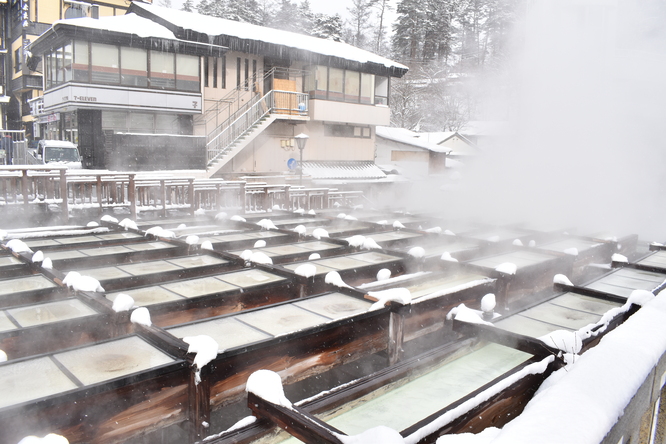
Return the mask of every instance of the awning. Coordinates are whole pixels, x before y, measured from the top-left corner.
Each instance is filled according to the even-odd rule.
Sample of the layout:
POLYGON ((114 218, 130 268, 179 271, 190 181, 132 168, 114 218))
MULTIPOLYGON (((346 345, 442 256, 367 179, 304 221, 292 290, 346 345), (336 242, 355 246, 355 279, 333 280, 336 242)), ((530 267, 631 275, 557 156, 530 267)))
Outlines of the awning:
POLYGON ((385 173, 372 161, 303 161, 303 174, 311 176, 314 179, 355 179, 359 180, 368 179, 383 179, 387 177, 385 173))

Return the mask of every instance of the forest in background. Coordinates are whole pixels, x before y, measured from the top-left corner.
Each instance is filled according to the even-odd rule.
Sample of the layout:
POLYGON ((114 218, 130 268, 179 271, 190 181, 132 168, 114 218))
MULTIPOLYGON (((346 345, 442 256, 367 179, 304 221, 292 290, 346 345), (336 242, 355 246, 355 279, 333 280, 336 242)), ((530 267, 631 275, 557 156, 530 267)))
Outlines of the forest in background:
MULTIPOLYGON (((391 125, 419 131, 460 131, 472 120, 506 120, 510 111, 504 105, 511 88, 507 71, 509 43, 519 7, 519 0, 398 0, 395 12, 389 0, 353 0, 345 15, 314 13, 308 0, 198 0, 185 0, 182 10, 345 42, 395 60, 410 67, 409 73, 403 79, 392 79, 391 98, 391 125), (388 24, 387 15, 394 11, 395 22, 388 24)), ((159 5, 170 6, 170 0, 159 0, 159 5)))

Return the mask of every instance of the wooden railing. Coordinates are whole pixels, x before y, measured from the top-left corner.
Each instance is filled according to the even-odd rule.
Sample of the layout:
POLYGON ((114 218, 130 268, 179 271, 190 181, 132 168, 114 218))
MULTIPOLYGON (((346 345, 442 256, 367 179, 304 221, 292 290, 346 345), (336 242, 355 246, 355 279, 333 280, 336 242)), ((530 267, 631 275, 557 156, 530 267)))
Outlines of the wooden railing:
POLYGON ((166 216, 169 210, 184 209, 190 211, 200 210, 215 211, 230 209, 240 214, 248 212, 263 212, 278 208, 283 210, 306 209, 327 209, 336 202, 343 206, 352 206, 362 200, 362 192, 322 188, 309 188, 284 184, 268 184, 263 182, 231 181, 220 179, 197 179, 189 177, 173 177, 167 174, 149 173, 88 172, 84 170, 68 170, 64 167, 32 166, 0 166, 0 209, 22 204, 26 209, 31 205, 57 205, 63 222, 68 222, 71 213, 79 211, 91 211, 100 214, 118 207, 128 208, 132 219, 136 219, 138 213, 145 211, 156 211, 166 216))

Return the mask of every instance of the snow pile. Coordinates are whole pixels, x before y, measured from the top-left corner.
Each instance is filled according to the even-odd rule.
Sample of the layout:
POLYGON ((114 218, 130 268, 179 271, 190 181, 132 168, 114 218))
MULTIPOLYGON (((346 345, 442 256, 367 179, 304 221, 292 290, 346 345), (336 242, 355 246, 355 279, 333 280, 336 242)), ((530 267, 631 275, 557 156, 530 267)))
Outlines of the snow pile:
POLYGON ((119 224, 119 225, 127 230, 131 229, 133 230, 137 230, 138 232, 138 227, 136 223, 132 220, 128 218, 124 218, 119 224))
POLYGON ((327 273, 325 277, 325 283, 333 285, 337 287, 341 287, 352 288, 352 287, 345 283, 342 279, 340 275, 337 271, 330 271, 332 272, 327 273))
POLYGON ((488 242, 496 243, 500 241, 500 236, 495 235, 488 238, 487 239, 488 242))
POLYGON ((424 257, 425 255, 425 250, 421 247, 418 246, 411 248, 408 252, 409 255, 415 258, 419 259, 424 257))
POLYGON ((458 262, 458 260, 452 257, 450 253, 449 252, 445 252, 441 255, 440 259, 444 261, 454 262, 458 262))
POLYGON ((623 263, 627 263, 629 262, 627 257, 623 255, 616 253, 612 255, 611 260, 612 262, 623 263))
POLYGON ((204 250, 208 250, 213 251, 214 249, 212 244, 211 241, 207 240, 203 242, 202 241, 201 248, 204 250))
POLYGON ((305 235, 305 234, 307 230, 305 226, 303 225, 299 225, 292 229, 292 231, 293 231, 300 235, 305 235))
POLYGON ((502 430, 495 427, 488 427, 478 434, 466 433, 443 435, 437 439, 436 444, 489 444, 502 430))
POLYGON ((395 220, 392 226, 396 229, 404 229, 405 227, 404 225, 397 220, 395 220))
POLYGON ((355 235, 353 236, 345 239, 351 247, 359 248, 362 247, 365 241, 365 237, 362 235, 355 235))
POLYGON ((391 275, 391 270, 386 268, 385 268, 378 270, 376 277, 377 281, 382 281, 390 279, 391 275))
POLYGON ((361 248, 366 250, 377 249, 382 249, 382 247, 378 244, 371 238, 370 237, 366 237, 361 248))
POLYGON ((234 431, 248 426, 256 422, 257 418, 251 415, 245 417, 238 421, 229 428, 220 433, 208 436, 203 439, 202 442, 206 442, 214 440, 219 438, 226 434, 234 431))
POLYGON ((494 294, 493 293, 489 293, 484 296, 481 301, 481 310, 485 313, 489 313, 493 311, 496 305, 496 298, 494 294))
POLYGON ((446 319, 449 320, 453 319, 469 323, 477 324, 481 324, 485 325, 494 326, 492 323, 484 321, 481 316, 479 311, 468 308, 465 304, 460 304, 459 306, 455 307, 446 315, 446 319))
POLYGON ((264 253, 262 252, 253 252, 249 258, 249 261, 255 263, 268 265, 273 264, 272 259, 264 253))
POLYGON ((528 246, 534 248, 532 247, 536 247, 536 241, 534 240, 530 240, 528 244, 528 246))
POLYGON ((0 240, 4 240, 7 236, 9 234, 5 231, 4 230, 0 230, 0 240))
MULTIPOLYGON (((215 219, 216 221, 220 221, 226 219, 227 217, 227 213, 223 212, 220 212, 215 215, 215 219)), ((232 216, 231 220, 235 220, 232 216)), ((233 216, 236 217, 238 216, 233 216)))
POLYGON ((195 384, 201 383, 200 370, 217 356, 219 349, 218 343, 212 338, 206 335, 199 335, 198 336, 184 337, 183 341, 189 344, 187 353, 196 353, 193 363, 195 367, 195 384))
POLYGON ((302 215, 305 213, 305 210, 301 208, 298 209, 293 211, 293 212, 297 214, 302 215))
POLYGON ((579 253, 577 248, 575 248, 571 247, 573 248, 568 248, 562 251, 566 254, 574 256, 578 256, 579 253))
POLYGON ((186 237, 186 243, 189 245, 194 245, 198 244, 199 240, 199 237, 195 235, 190 235, 186 237))
POLYGON ((42 262, 41 266, 46 269, 51 269, 53 268, 52 261, 50 258, 46 257, 42 262))
POLYGON ((194 211, 194 216, 197 217, 202 217, 206 215, 206 210, 202 208, 200 208, 194 211))
POLYGON ((344 220, 355 221, 359 220, 355 217, 350 215, 346 215, 344 218, 344 220))
POLYGON ((28 436, 20 440, 17 444, 69 444, 69 441, 64 437, 60 435, 54 434, 51 433, 42 438, 35 436, 28 436))
POLYGON ((238 215, 235 215, 230 218, 231 221, 240 222, 246 222, 246 219, 238 215))
POLYGON ((112 308, 115 312, 119 312, 128 311, 133 308, 135 303, 134 299, 130 296, 126 294, 120 294, 114 299, 113 303, 112 308))
POLYGON ((118 223, 118 219, 115 218, 109 215, 104 215, 101 219, 101 221, 113 223, 118 223))
POLYGON ((390 289, 372 292, 368 292, 369 296, 377 300, 369 309, 369 311, 380 309, 384 307, 387 303, 392 301, 404 304, 408 304, 411 302, 412 298, 410 290, 406 288, 393 288, 390 289))
POLYGON ((278 229, 270 219, 262 219, 256 224, 258 225, 264 229, 268 230, 273 229, 278 229))
POLYGON ((311 209, 312 210, 309 210, 307 214, 310 215, 314 215, 312 216, 316 215, 316 214, 315 210, 311 209))
POLYGON ((317 270, 315 265, 307 263, 306 263, 299 266, 294 270, 295 274, 306 278, 313 277, 316 275, 317 270))
POLYGON ((366 430, 360 434, 350 436, 335 434, 343 444, 405 444, 405 440, 397 431, 386 426, 380 425, 366 430))
POLYGON ((313 230, 312 235, 315 238, 319 240, 320 239, 323 237, 324 237, 328 238, 329 236, 328 232, 325 229, 321 228, 317 228, 313 230))
POLYGON ((257 240, 254 245, 254 248, 261 248, 266 247, 266 241, 264 240, 257 240))
POLYGON ((426 229, 425 232, 430 233, 440 234, 442 231, 441 227, 437 226, 438 227, 429 228, 431 229, 426 229))
POLYGON ((455 232, 454 234, 453 232, 449 230, 445 230, 444 233, 445 234, 451 236, 455 236, 455 232))
POLYGON ((37 262, 43 262, 44 258, 44 255, 42 251, 40 250, 33 254, 31 261, 34 263, 37 262))
POLYGON ((253 254, 251 250, 245 250, 241 253, 240 257, 245 261, 250 261, 250 259, 252 255, 253 254))
POLYGON ((132 312, 129 320, 133 323, 143 325, 148 327, 152 325, 149 310, 145 307, 139 307, 132 312))
POLYGON ((339 213, 337 216, 337 218, 342 219, 343 219, 347 216, 346 215, 345 213, 339 213))
POLYGON ((553 283, 568 286, 574 286, 572 282, 570 281, 566 275, 560 274, 556 274, 553 279, 553 283))
POLYGON ((86 227, 90 227, 92 228, 99 227, 99 224, 97 222, 93 221, 86 223, 86 227))
POLYGON ((388 225, 388 221, 386 220, 379 220, 381 221, 378 221, 375 223, 381 226, 385 226, 388 225))
POLYGON ((292 404, 285 396, 280 376, 275 372, 268 370, 258 370, 250 375, 246 384, 246 391, 255 395, 271 403, 290 409, 292 408, 292 404))
POLYGON ((98 292, 103 292, 105 291, 101 286, 98 280, 92 277, 88 276, 83 276, 79 273, 75 271, 70 271, 65 277, 62 281, 62 283, 73 289, 77 291, 98 292))
POLYGON ((312 253, 308 258, 308 260, 316 260, 321 258, 321 255, 318 253, 312 253))
POLYGON ((159 226, 154 226, 156 227, 151 227, 150 229, 146 230, 145 235, 151 235, 155 237, 166 238, 175 238, 175 233, 172 231, 164 229, 163 228, 159 226))
POLYGON ((515 275, 517 271, 517 267, 514 263, 508 262, 506 262, 499 265, 495 268, 495 271, 502 273, 511 275, 515 275))
POLYGON ((519 239, 515 239, 512 243, 512 245, 521 247, 523 246, 523 242, 519 239))
POLYGON ((187 225, 183 223, 182 223, 178 225, 177 230, 183 230, 187 228, 187 225))
POLYGON ((11 239, 13 240, 9 240, 6 244, 7 249, 8 248, 15 253, 32 253, 32 251, 28 246, 26 243, 19 239, 11 239))
POLYGON ((545 444, 584 442, 601 442, 622 415, 625 408, 666 350, 666 294, 646 300, 641 309, 613 331, 607 334, 598 345, 582 354, 574 364, 555 372, 544 384, 527 406, 521 415, 506 425, 493 443, 539 442, 545 444), (594 421, 590 421, 590 412, 594 412, 594 421), (554 379, 559 379, 553 385, 548 382, 554 379))
POLYGON ((8 359, 7 354, 2 350, 0 350, 0 362, 6 362, 8 359))

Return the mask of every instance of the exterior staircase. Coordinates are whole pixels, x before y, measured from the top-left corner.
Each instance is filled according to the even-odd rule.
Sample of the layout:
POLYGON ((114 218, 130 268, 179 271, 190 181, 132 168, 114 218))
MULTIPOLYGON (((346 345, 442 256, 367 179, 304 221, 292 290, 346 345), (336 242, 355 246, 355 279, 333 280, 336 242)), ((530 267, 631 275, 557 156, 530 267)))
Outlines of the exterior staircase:
MULTIPOLYGON (((238 99, 230 101, 228 96, 219 101, 204 117, 206 123, 214 121, 216 126, 208 135, 206 147, 207 155, 206 177, 212 177, 222 169, 232 158, 246 147, 260 134, 277 119, 302 120, 309 120, 308 113, 309 94, 274 89, 261 96, 255 93, 252 97, 247 91, 251 90, 250 85, 245 85, 236 89, 246 92, 245 96, 240 100, 241 94, 234 92, 238 99), (227 117, 222 123, 217 125, 221 115, 227 117)), ((281 79, 274 80, 270 83, 279 87, 281 79)), ((271 70, 264 78, 275 75, 275 70, 271 70)))

